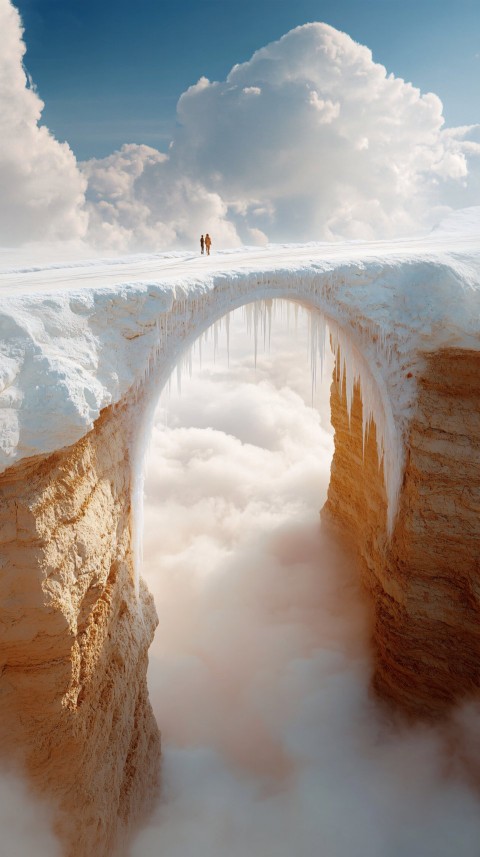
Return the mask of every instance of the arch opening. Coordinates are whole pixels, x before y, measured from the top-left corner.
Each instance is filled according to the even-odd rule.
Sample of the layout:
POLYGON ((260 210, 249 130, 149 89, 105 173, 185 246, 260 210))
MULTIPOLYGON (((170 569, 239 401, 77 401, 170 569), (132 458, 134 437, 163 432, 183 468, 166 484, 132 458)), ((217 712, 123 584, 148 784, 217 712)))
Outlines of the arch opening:
MULTIPOLYGON (((205 791, 205 837, 214 836, 212 812, 215 793, 223 781, 233 796, 223 807, 227 825, 243 824, 233 808, 237 789, 264 793, 266 798, 285 789, 287 806, 302 795, 292 784, 298 773, 305 787, 307 774, 297 754, 286 746, 288 729, 298 728, 315 681, 336 673, 335 656, 355 670, 359 667, 368 689, 368 616, 354 571, 319 527, 318 512, 327 494, 333 445, 330 417, 330 390, 333 353, 317 388, 316 409, 312 408, 309 354, 306 348, 308 313, 301 314, 298 347, 256 354, 249 343, 235 350, 234 331, 230 329, 232 360, 214 362, 203 354, 203 372, 183 382, 181 394, 171 396, 169 420, 161 413, 154 430, 147 472, 146 546, 147 584, 156 599, 160 623, 150 654, 150 695, 164 741, 164 785, 168 794, 178 777, 178 817, 166 832, 164 813, 159 836, 171 836, 174 849, 182 826, 188 827, 195 793, 182 778, 182 769, 201 776, 205 791), (298 683, 299 706, 295 707, 292 683, 298 683)), ((247 830, 239 830, 240 854, 249 842, 247 830)), ((285 339, 295 345, 294 310, 290 333, 285 328, 285 339)), ((253 812, 255 808, 239 794, 238 806, 253 812)), ((209 853, 217 853, 218 842, 208 840, 209 853)), ((291 847, 300 831, 288 835, 291 847)))
MULTIPOLYGON (((373 664, 368 644, 370 617, 353 569, 327 542, 316 540, 301 521, 280 524, 274 534, 245 547, 242 566, 232 559, 238 544, 232 537, 232 527, 245 528, 266 522, 258 508, 233 523, 225 504, 208 509, 208 539, 200 538, 203 513, 199 506, 210 481, 231 483, 247 469, 244 458, 229 473, 224 462, 238 447, 216 448, 213 435, 203 440, 198 455, 193 450, 201 432, 208 432, 207 420, 196 427, 197 439, 188 438, 188 407, 177 403, 171 410, 170 428, 183 434, 177 446, 167 441, 163 450, 168 495, 176 494, 173 475, 186 467, 187 477, 180 485, 197 517, 190 531, 177 504, 166 525, 155 535, 169 551, 163 593, 158 603, 160 624, 157 634, 169 638, 162 653, 153 652, 150 691, 160 726, 164 729, 164 782, 168 793, 161 810, 134 844, 133 857, 144 857, 148 844, 167 840, 172 855, 192 845, 198 853, 220 853, 221 843, 232 853, 273 853, 314 852, 318 841, 329 842, 332 850, 350 857, 353 838, 359 853, 369 853, 376 844, 384 854, 399 837, 394 824, 387 824, 368 795, 388 793, 392 810, 399 805, 419 848, 425 833, 420 811, 422 792, 405 786, 402 772, 408 764, 415 771, 418 752, 426 753, 422 782, 439 806, 434 811, 436 824, 444 824, 444 809, 457 785, 437 781, 438 763, 444 753, 435 731, 417 740, 412 732, 399 733, 389 725, 386 738, 384 714, 368 693, 373 664), (228 542, 220 548, 211 535, 219 520, 227 526, 228 542), (370 819, 367 825, 350 825, 350 817, 370 819), (177 555, 172 549, 172 541, 186 542, 177 555), (189 586, 184 583, 182 567, 194 578, 189 586), (347 830, 344 842, 338 840, 338 830, 347 830), (314 562, 323 554, 325 568, 314 562), (213 556, 217 570, 208 568, 213 556), (192 819, 201 818, 200 830, 192 819), (218 823, 220 801, 222 822, 218 823)), ((359 387, 354 385, 349 404, 345 368, 340 358, 332 387, 342 421, 335 429, 348 434, 351 427, 362 440, 352 451, 358 465, 366 458, 376 462, 377 442, 374 430, 365 439, 359 387)), ((213 402, 205 388, 196 392, 195 405, 213 402)), ((256 464, 259 476, 273 491, 275 484, 256 464)), ((229 410, 221 426, 229 428, 237 415, 229 410)), ((150 515, 149 527, 158 526, 159 507, 150 515)), ((156 591, 153 568, 147 578, 150 590, 156 591)), ((188 380, 183 392, 184 402, 191 391, 188 380)), ((319 490, 312 523, 321 502, 319 490)), ((157 434, 164 434, 165 419, 161 421, 157 434)), ((303 399, 309 399, 310 378, 303 399)), ((323 391, 324 406, 330 395, 323 391)), ((221 408, 207 408, 210 415, 221 408)), ((424 842, 431 845, 431 832, 424 842)))
MULTIPOLYGON (((131 451, 133 462, 132 496, 134 512, 133 537, 137 588, 142 556, 143 508, 143 463, 148 445, 157 400, 163 389, 170 384, 172 374, 176 373, 178 389, 186 369, 190 374, 195 355, 201 363, 202 343, 208 341, 209 331, 213 331, 213 343, 216 350, 220 333, 224 327, 228 361, 230 314, 242 307, 247 330, 253 341, 253 356, 256 363, 260 337, 265 348, 270 338, 276 306, 293 306, 294 320, 300 310, 305 312, 308 320, 307 343, 310 364, 309 369, 312 403, 318 377, 323 381, 326 356, 333 353, 339 375, 340 394, 345 400, 349 425, 355 395, 360 403, 362 458, 368 437, 373 433, 376 439, 377 459, 387 494, 387 533, 391 534, 396 513, 404 462, 404 452, 400 430, 396 424, 389 397, 379 366, 367 360, 356 343, 353 330, 346 333, 338 323, 318 308, 315 301, 303 298, 293 299, 279 288, 277 297, 246 299, 244 295, 229 301, 229 310, 215 308, 214 313, 198 312, 195 300, 190 308, 184 298, 178 299, 170 314, 177 321, 168 323, 168 315, 157 322, 157 343, 148 361, 140 391, 143 401, 140 420, 136 424, 131 451)), ((390 347, 380 337, 374 336, 374 342, 381 340, 374 348, 387 362, 391 357, 390 347)))

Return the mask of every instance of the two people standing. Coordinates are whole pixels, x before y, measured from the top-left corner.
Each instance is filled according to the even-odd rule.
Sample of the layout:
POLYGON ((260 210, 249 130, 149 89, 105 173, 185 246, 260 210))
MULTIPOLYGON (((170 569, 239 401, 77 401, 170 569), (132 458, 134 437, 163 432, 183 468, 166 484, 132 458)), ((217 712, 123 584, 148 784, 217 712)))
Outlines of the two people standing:
POLYGON ((201 254, 203 255, 204 253, 205 248, 206 250, 206 254, 210 256, 211 239, 208 233, 206 233, 205 236, 201 235, 200 240, 201 254))

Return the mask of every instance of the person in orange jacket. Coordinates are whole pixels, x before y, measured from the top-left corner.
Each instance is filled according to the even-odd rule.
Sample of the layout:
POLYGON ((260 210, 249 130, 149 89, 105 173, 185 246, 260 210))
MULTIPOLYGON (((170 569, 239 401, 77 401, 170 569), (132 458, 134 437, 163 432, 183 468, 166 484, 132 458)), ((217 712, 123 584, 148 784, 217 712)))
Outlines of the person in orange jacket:
POLYGON ((210 255, 211 239, 208 233, 206 233, 205 238, 205 246, 207 254, 208 255, 210 255))

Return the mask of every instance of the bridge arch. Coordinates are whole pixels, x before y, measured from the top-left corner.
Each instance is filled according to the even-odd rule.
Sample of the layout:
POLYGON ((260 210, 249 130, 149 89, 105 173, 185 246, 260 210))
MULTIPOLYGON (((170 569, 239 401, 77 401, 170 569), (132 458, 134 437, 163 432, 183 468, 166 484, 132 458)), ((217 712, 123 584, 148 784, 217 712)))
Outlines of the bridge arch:
MULTIPOLYGON (((131 454, 134 460, 133 504, 141 527, 142 468, 141 463, 147 443, 156 402, 171 373, 198 338, 230 312, 243 306, 281 300, 299 304, 316 317, 315 332, 325 333, 335 356, 341 395, 345 397, 349 423, 353 401, 360 396, 362 457, 368 433, 374 423, 373 435, 377 443, 379 477, 386 489, 386 536, 392 535, 404 465, 403 427, 394 410, 387 380, 393 347, 380 330, 357 319, 345 318, 325 284, 325 275, 317 277, 293 277, 293 284, 283 276, 248 276, 232 281, 226 278, 212 289, 200 295, 179 287, 168 311, 156 320, 156 336, 136 391, 139 411, 131 454)), ((135 553, 140 555, 138 532, 134 540, 136 544, 135 553)))

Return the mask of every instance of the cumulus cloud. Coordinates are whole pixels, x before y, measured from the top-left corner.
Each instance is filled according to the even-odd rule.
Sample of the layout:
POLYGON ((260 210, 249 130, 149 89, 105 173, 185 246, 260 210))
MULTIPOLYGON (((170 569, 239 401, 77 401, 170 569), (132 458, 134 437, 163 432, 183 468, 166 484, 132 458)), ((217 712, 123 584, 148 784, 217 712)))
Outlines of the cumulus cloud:
POLYGON ((318 509, 326 496, 333 439, 328 419, 328 376, 318 392, 319 410, 311 408, 305 320, 300 317, 297 338, 278 328, 272 352, 259 357, 256 373, 240 322, 230 323, 230 364, 203 351, 203 369, 182 383, 182 397, 172 394, 158 411, 147 468, 145 574, 156 599, 160 623, 151 653, 150 692, 163 736, 163 796, 155 817, 133 842, 132 857, 203 857, 259 855, 281 857, 323 855, 348 857, 477 857, 480 828, 480 798, 468 785, 461 756, 470 757, 479 737, 478 711, 460 711, 450 731, 397 724, 371 697, 370 691, 369 609, 346 558, 318 527, 318 509))
MULTIPOLYGON (((129 184, 127 196, 117 203, 110 193, 111 219, 129 231, 133 242, 142 236, 143 225, 136 227, 123 214, 122 206, 142 206, 143 217, 161 237, 166 226, 171 230, 165 240, 180 244, 192 242, 206 227, 224 242, 228 223, 228 241, 301 240, 347 238, 379 238, 414 232, 433 224, 452 203, 456 207, 473 203, 477 185, 471 186, 470 172, 478 165, 480 150, 477 128, 445 129, 441 100, 433 93, 422 94, 415 86, 395 77, 373 60, 371 51, 328 25, 317 23, 299 27, 255 53, 248 62, 234 67, 224 82, 211 82, 203 77, 180 97, 177 109, 177 126, 166 160, 152 165, 153 150, 129 148, 129 157, 144 159, 149 183, 140 178, 129 184), (174 190, 179 182, 183 192, 178 196, 174 190)), ((85 166, 91 183, 105 167, 101 160, 85 166)), ((116 194, 121 188, 125 179, 121 152, 114 155, 118 166, 116 194)), ((92 211, 98 210, 102 201, 92 199, 92 211)))
POLYGON ((0 0, 0 176, 4 193, 0 205, 0 243, 85 237, 89 244, 115 251, 195 246, 201 232, 209 231, 215 238, 215 246, 345 238, 380 238, 426 230, 451 209, 478 203, 480 145, 479 126, 445 129, 440 98, 390 74, 372 58, 371 51, 332 27, 319 23, 303 25, 256 52, 248 62, 234 66, 225 81, 213 82, 203 77, 180 96, 177 107, 177 124, 167 153, 142 144, 127 144, 107 157, 78 164, 67 144, 60 144, 40 122, 43 104, 27 78, 22 63, 25 48, 19 16, 9 0, 0 0))
POLYGON ((27 76, 23 64, 25 49, 21 23, 18 13, 9 0, 0 0, 0 183, 1 189, 0 212, 0 245, 9 246, 28 241, 74 239, 84 236, 87 225, 87 215, 83 207, 86 182, 79 169, 74 155, 67 144, 58 142, 41 122, 43 103, 27 76))
MULTIPOLYGON (((323 24, 311 24, 295 29, 278 41, 258 51, 249 62, 233 68, 226 81, 189 89, 179 100, 178 111, 180 126, 174 142, 180 164, 193 163, 207 174, 212 186, 231 202, 251 200, 246 220, 276 238, 369 237, 392 234, 417 227, 428 209, 442 200, 438 180, 457 179, 467 175, 467 151, 456 131, 443 132, 442 102, 433 94, 422 95, 414 86, 388 74, 384 67, 374 62, 369 49, 354 42, 349 36, 323 24), (268 201, 271 210, 268 216, 255 217, 255 200, 268 201), (255 100, 244 98, 244 87, 259 86, 262 94, 255 100)), ((478 148, 468 150, 478 154, 478 148)))
POLYGON ((169 157, 148 146, 131 144, 126 144, 120 150, 103 159, 92 159, 82 166, 88 182, 87 200, 90 217, 89 240, 94 244, 120 250, 125 249, 185 246, 198 241, 199 234, 208 230, 215 235, 215 241, 224 246, 234 246, 240 243, 234 227, 227 218, 227 206, 218 193, 208 191, 202 183, 185 173, 172 172, 169 157))

